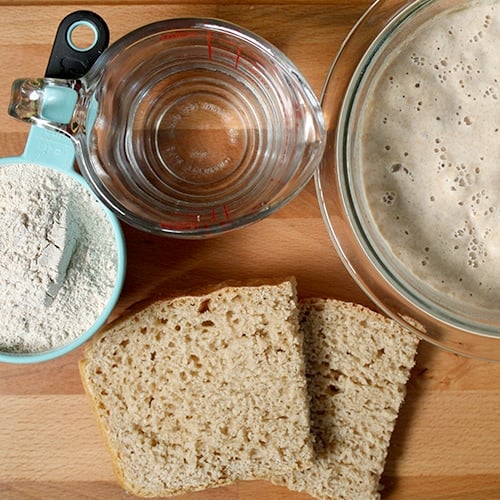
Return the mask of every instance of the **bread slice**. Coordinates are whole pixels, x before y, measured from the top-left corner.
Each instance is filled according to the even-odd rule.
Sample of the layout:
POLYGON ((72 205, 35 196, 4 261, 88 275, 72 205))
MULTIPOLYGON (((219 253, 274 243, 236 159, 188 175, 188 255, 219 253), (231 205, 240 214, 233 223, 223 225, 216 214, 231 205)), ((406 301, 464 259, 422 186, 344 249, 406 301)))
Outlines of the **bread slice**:
POLYGON ((300 321, 304 339, 304 349, 311 402, 311 428, 315 438, 315 463, 309 470, 290 473, 270 480, 290 489, 307 493, 320 500, 330 499, 345 500, 379 498, 379 482, 384 466, 390 440, 416 353, 418 339, 391 320, 362 306, 333 300, 311 299, 302 302, 300 308, 300 321))
POLYGON ((115 321, 102 331, 87 347, 80 368, 82 380, 98 417, 111 452, 116 475, 126 490, 140 496, 165 496, 227 484, 236 480, 258 479, 312 465, 312 449, 305 372, 294 279, 276 283, 247 286, 225 286, 209 293, 157 300, 115 321))

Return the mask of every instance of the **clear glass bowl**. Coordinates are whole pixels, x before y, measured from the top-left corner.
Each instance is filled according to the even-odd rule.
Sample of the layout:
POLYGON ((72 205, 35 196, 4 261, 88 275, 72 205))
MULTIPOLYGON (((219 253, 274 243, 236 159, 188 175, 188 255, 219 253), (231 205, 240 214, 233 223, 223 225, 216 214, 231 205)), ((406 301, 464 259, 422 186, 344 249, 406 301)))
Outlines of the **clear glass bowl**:
MULTIPOLYGON (((344 43, 332 66, 323 90, 322 104, 327 126, 327 145, 321 166, 316 176, 316 186, 324 220, 335 247, 345 265, 357 283, 381 310, 429 342, 456 353, 488 360, 500 360, 500 301, 494 303, 490 299, 498 293, 498 287, 490 288, 490 295, 476 301, 464 299, 466 284, 440 289, 409 266, 400 255, 407 250, 381 236, 380 228, 371 211, 362 175, 360 145, 375 138, 380 130, 372 130, 373 134, 366 134, 361 128, 366 119, 366 103, 388 60, 402 44, 410 43, 416 31, 425 23, 450 8, 458 9, 471 2, 451 0, 419 0, 411 2, 398 0, 383 0, 374 3, 357 23, 344 43)), ((491 205, 492 232, 498 234, 500 222, 498 206, 491 205)), ((415 147, 416 136, 410 125, 404 140, 415 147)), ((490 251, 489 262, 496 268, 494 255, 490 251)), ((450 204, 447 215, 453 216, 454 207, 450 204)), ((418 218, 420 225, 432 224, 418 218)), ((419 213, 410 214, 417 220, 419 213)), ((422 248, 427 244, 423 239, 422 248)), ((441 265, 446 266, 446 258, 441 265)))

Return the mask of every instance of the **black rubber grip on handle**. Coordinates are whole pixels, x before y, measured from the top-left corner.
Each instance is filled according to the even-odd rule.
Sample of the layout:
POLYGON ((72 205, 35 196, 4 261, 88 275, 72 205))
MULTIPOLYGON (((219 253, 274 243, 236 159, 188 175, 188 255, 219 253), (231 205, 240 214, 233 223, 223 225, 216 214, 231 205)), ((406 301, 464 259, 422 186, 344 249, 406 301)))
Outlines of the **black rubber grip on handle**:
POLYGON ((80 10, 72 13, 65 17, 61 22, 58 28, 45 74, 46 77, 53 78, 61 78, 66 79, 79 78, 85 75, 109 44, 109 30, 107 24, 100 16, 93 12, 84 10, 80 10), (71 42, 71 36, 73 29, 82 25, 91 26, 96 35, 94 42, 87 48, 80 49, 74 46, 71 42))

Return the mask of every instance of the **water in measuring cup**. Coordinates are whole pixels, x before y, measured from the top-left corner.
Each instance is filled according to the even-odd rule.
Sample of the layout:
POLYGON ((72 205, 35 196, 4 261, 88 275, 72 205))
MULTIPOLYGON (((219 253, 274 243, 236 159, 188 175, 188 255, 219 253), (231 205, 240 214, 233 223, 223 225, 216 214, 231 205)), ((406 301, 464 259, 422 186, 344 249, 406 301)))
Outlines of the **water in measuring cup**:
POLYGON ((270 202, 294 174, 294 170, 301 161, 309 141, 307 125, 298 135, 300 115, 296 112, 302 103, 291 98, 287 80, 274 68, 234 45, 218 41, 208 46, 205 33, 199 41, 193 33, 192 47, 171 47, 161 58, 156 55, 154 63, 146 57, 138 61, 131 58, 128 67, 111 74, 102 87, 114 97, 105 108, 99 110, 89 138, 91 154, 99 156, 96 163, 105 165, 105 175, 113 180, 113 188, 127 208, 134 212, 141 211, 146 217, 162 219, 164 213, 175 211, 194 217, 207 219, 207 223, 238 216, 240 210, 248 211, 249 204, 257 211, 270 202), (126 70, 126 81, 121 77, 126 70))

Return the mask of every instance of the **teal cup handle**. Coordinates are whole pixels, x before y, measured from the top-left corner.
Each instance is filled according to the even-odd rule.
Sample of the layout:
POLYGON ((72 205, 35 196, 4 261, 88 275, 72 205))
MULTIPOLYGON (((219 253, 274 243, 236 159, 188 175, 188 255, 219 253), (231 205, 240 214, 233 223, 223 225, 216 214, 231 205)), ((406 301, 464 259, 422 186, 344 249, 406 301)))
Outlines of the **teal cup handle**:
POLYGON ((11 116, 39 127, 61 132, 69 137, 72 136, 73 119, 79 95, 76 89, 81 88, 80 80, 68 80, 48 78, 35 78, 33 79, 17 79, 12 83, 11 99, 8 111, 11 116))

